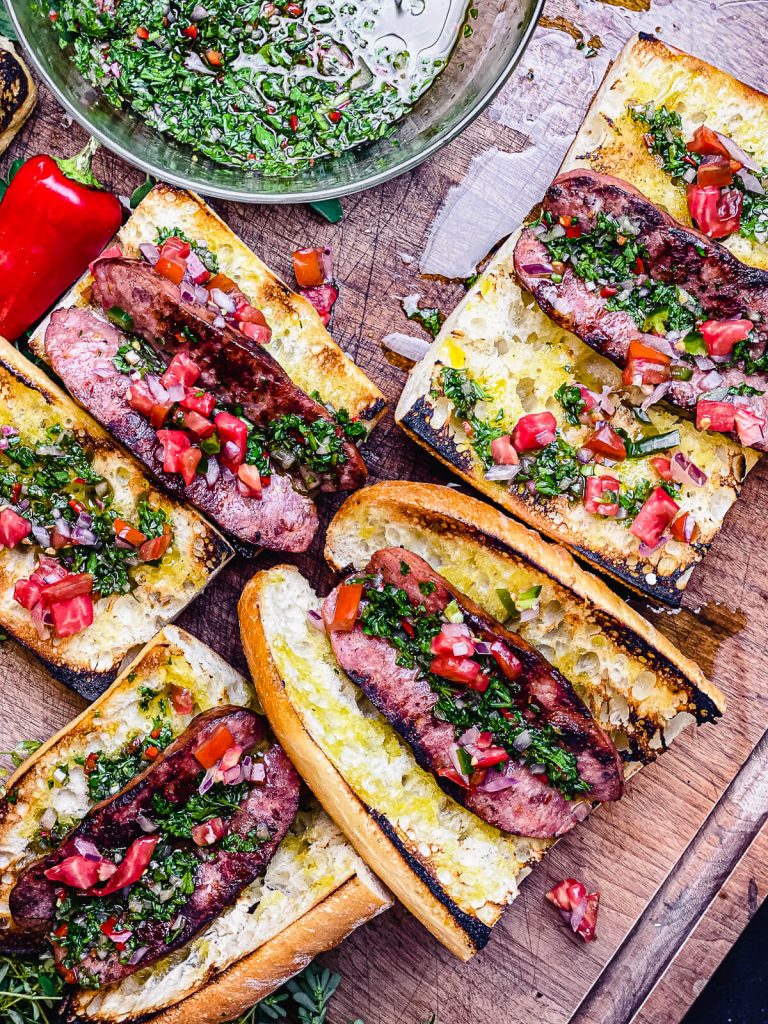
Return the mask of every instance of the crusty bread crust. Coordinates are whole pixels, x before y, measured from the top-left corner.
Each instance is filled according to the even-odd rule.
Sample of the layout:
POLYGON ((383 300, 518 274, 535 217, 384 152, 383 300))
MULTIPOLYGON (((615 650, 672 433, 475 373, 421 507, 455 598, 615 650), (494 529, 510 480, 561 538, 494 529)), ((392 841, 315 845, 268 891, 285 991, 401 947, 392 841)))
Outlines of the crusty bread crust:
POLYGON ((330 565, 339 571, 347 567, 345 547, 346 538, 355 531, 361 514, 373 504, 386 503, 392 520, 399 518, 407 522, 416 514, 424 516, 445 516, 455 521, 459 539, 463 530, 470 534, 480 530, 489 540, 500 544, 542 569, 581 599, 590 603, 639 636, 656 651, 672 662, 694 687, 713 701, 721 712, 725 707, 725 696, 706 677, 699 665, 685 655, 666 637, 616 594, 598 577, 580 567, 566 549, 543 539, 539 534, 503 514, 484 502, 448 487, 433 484, 389 481, 375 484, 348 497, 330 524, 326 535, 325 556, 330 565))
POLYGON ((188 998, 161 1013, 142 1019, 142 1024, 215 1024, 235 1018, 309 964, 314 957, 334 947, 356 928, 390 906, 392 901, 384 888, 371 875, 368 879, 358 875, 350 879, 300 918, 248 956, 244 957, 212 982, 188 998))
POLYGON ((258 572, 246 586, 238 605, 243 646, 259 697, 275 734, 298 770, 326 810, 361 856, 412 914, 417 917, 442 944, 462 960, 469 960, 478 949, 472 938, 423 880, 418 877, 338 771, 310 735, 286 693, 261 622, 260 601, 269 599, 264 575, 258 572))
POLYGON ((33 110, 37 99, 37 89, 26 64, 12 41, 0 35, 0 123, 5 125, 0 136, 0 154, 6 150, 33 110))

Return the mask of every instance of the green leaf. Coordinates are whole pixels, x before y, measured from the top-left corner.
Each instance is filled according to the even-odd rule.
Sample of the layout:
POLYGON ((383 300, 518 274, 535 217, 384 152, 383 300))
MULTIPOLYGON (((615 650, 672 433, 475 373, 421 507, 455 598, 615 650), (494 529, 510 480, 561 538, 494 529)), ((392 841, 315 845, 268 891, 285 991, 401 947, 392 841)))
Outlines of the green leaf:
POLYGON ((4 3, 0 3, 0 33, 13 41, 18 40, 10 17, 4 3))
POLYGON ((147 196, 154 186, 155 182, 148 174, 145 181, 134 190, 130 198, 130 207, 132 210, 136 208, 143 199, 147 196))
POLYGON ((308 204, 313 210, 330 223, 335 224, 342 220, 343 216, 343 209, 339 199, 330 199, 328 200, 312 202, 308 204))

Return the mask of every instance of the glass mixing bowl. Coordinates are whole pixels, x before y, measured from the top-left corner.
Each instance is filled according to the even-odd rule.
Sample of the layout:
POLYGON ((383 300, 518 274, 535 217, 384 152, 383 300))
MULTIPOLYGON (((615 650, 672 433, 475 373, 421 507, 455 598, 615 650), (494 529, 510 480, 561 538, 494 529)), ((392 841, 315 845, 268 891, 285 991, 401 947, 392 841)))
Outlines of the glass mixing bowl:
POLYGON ((194 155, 188 147, 150 127, 135 112, 114 109, 76 70, 38 5, 25 0, 5 0, 19 36, 38 71, 65 108, 102 143, 130 163, 163 180, 211 196, 230 200, 258 203, 308 202, 346 195, 377 185, 410 169, 432 155, 470 124, 499 90, 520 59, 538 19, 544 0, 479 0, 472 34, 459 40, 444 71, 390 137, 350 151, 337 158, 320 160, 311 168, 302 169, 292 178, 269 178, 246 168, 221 166, 202 154, 194 155))

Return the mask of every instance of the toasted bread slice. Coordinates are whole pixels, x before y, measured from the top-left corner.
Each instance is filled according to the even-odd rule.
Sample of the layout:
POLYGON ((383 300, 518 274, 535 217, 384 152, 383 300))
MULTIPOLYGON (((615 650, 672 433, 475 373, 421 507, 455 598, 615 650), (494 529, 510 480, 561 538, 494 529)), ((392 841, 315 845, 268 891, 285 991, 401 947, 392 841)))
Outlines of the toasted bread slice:
MULTIPOLYGON (((301 810, 263 877, 245 889, 236 902, 183 949, 115 985, 97 991, 78 990, 70 1001, 68 1017, 80 1021, 118 1022, 151 1021, 155 1024, 201 1024, 235 1017, 357 926, 389 905, 389 898, 322 810, 312 803, 301 810)), ((8 896, 19 872, 45 850, 41 820, 46 815, 45 827, 64 832, 93 805, 82 761, 94 750, 114 757, 134 736, 145 735, 159 719, 170 724, 174 734, 180 734, 193 716, 175 712, 170 688, 181 685, 193 693, 195 714, 218 705, 235 704, 258 707, 251 684, 202 643, 176 627, 167 627, 147 646, 104 695, 27 760, 9 781, 6 798, 0 806, 0 949, 24 949, 25 939, 9 917, 8 896)))
POLYGON ((123 451, 99 425, 68 398, 48 376, 5 341, 0 338, 0 416, 3 424, 17 428, 23 436, 43 443, 45 430, 56 423, 80 435, 94 451, 93 467, 113 486, 115 510, 128 521, 135 521, 135 508, 143 498, 167 513, 173 532, 173 547, 157 565, 147 563, 133 571, 137 586, 129 594, 116 594, 94 601, 94 623, 83 631, 62 640, 40 638, 29 612, 13 599, 14 582, 30 576, 39 561, 32 548, 21 546, 0 551, 0 625, 41 659, 54 676, 90 698, 101 692, 116 676, 124 656, 149 640, 162 626, 173 619, 196 596, 232 556, 232 550, 222 536, 196 512, 164 495, 149 483, 138 461, 123 451))
MULTIPOLYGON (((486 415, 492 419, 501 408, 505 429, 510 429, 523 413, 547 409, 553 414, 564 437, 577 449, 589 432, 586 427, 569 425, 562 405, 553 397, 560 386, 575 379, 599 391, 604 385, 619 386, 622 372, 570 333, 555 325, 517 283, 512 259, 518 233, 512 235, 456 310, 449 316, 433 346, 411 372, 396 408, 395 420, 410 435, 471 484, 520 519, 571 548, 578 555, 636 591, 678 606, 691 574, 722 527, 725 514, 738 495, 745 475, 758 459, 755 453, 720 435, 697 431, 692 423, 657 405, 648 410, 651 434, 679 430, 681 450, 708 475, 704 487, 686 487, 677 501, 682 511, 692 512, 700 531, 693 545, 673 540, 649 554, 643 554, 640 543, 621 520, 588 514, 582 502, 571 502, 566 494, 551 497, 531 492, 514 481, 510 484, 486 479, 484 468, 449 400, 438 395, 443 367, 466 370, 491 397, 486 415)), ((611 473, 629 488, 646 481, 659 481, 648 456, 618 463, 611 473)))
MULTIPOLYGON (((616 176, 632 183, 650 199, 684 224, 691 224, 684 185, 675 185, 663 168, 659 157, 650 153, 643 141, 645 127, 630 117, 629 108, 653 103, 657 107, 664 106, 680 115, 685 138, 690 139, 697 127, 703 124, 730 137, 762 167, 768 167, 768 95, 739 81, 727 73, 650 35, 642 33, 629 40, 610 68, 563 163, 562 171, 585 167, 616 176)), ((768 244, 734 234, 721 241, 743 262, 768 270, 768 244)))
MULTIPOLYGON (((360 853, 399 898, 449 950, 466 960, 484 945, 504 906, 515 898, 518 884, 553 842, 505 835, 453 802, 421 768, 391 725, 367 702, 335 662, 328 638, 309 623, 307 613, 323 603, 296 569, 280 566, 257 574, 246 587, 239 605, 242 638, 258 694, 277 736, 321 802, 360 853)), ((394 482, 372 485, 347 500, 330 525, 325 552, 330 565, 339 571, 363 567, 376 549, 396 545, 412 550, 495 617, 506 616, 497 589, 517 592, 541 585, 541 615, 519 626, 520 633, 569 679, 601 725, 609 731, 626 758, 628 775, 656 756, 686 724, 717 718, 725 699, 696 666, 595 577, 579 568, 569 554, 479 501, 435 485, 394 482)))

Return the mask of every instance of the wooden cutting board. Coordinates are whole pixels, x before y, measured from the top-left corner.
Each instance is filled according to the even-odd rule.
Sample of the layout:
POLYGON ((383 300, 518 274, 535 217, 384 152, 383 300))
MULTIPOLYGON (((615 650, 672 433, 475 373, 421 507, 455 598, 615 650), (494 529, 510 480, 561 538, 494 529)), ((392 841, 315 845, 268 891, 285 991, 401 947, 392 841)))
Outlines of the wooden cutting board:
MULTIPOLYGON (((488 948, 467 965, 455 960, 400 908, 377 919, 324 960, 345 976, 331 1015, 337 1023, 361 1016, 367 1024, 416 1024, 435 1013, 440 1024, 520 1022, 598 1024, 677 1024, 768 891, 768 784, 768 676, 762 655, 768 639, 768 553, 764 539, 768 513, 768 462, 754 470, 712 551, 693 577, 680 612, 673 615, 641 604, 641 610, 704 668, 730 700, 722 723, 682 734, 669 752, 631 781, 626 799, 596 812, 586 824, 562 840, 523 886, 521 896, 495 930, 488 948), (575 941, 542 897, 552 883, 573 874, 602 891, 599 939, 588 947, 575 941)), ((421 168, 378 189, 344 200, 344 220, 331 227, 306 208, 214 204, 231 225, 279 273, 290 281, 290 251, 307 244, 330 244, 342 290, 333 326, 334 337, 369 372, 394 407, 405 376, 385 360, 380 341, 389 332, 421 333, 402 313, 400 299, 418 292, 423 305, 449 310, 463 294, 461 283, 419 278, 418 259, 429 243, 438 265, 455 264, 473 242, 483 254, 515 226, 553 177, 609 61, 633 32, 645 30, 724 67, 754 85, 768 89, 762 48, 744 43, 763 37, 765 0, 713 4, 705 0, 627 0, 551 1, 520 66, 489 110, 462 137, 421 168)), ((54 681, 14 643, 0 647, 0 748, 9 749, 21 738, 45 738, 83 708, 84 700, 54 681)), ((241 669, 245 667, 238 637, 235 602, 254 569, 280 560, 264 555, 257 561, 236 560, 180 621, 241 669)), ((401 435, 387 414, 366 453, 373 478, 449 481, 436 462, 401 435)), ((36 111, 2 163, 38 152, 69 155, 86 140, 43 87, 36 111)), ((128 195, 144 177, 105 152, 96 163, 100 176, 114 190, 128 195)), ((322 530, 308 554, 294 560, 316 585, 327 589, 330 579, 322 559, 322 530)), ((339 503, 324 501, 325 521, 339 503)))

